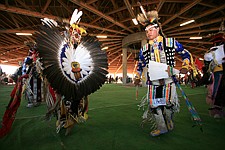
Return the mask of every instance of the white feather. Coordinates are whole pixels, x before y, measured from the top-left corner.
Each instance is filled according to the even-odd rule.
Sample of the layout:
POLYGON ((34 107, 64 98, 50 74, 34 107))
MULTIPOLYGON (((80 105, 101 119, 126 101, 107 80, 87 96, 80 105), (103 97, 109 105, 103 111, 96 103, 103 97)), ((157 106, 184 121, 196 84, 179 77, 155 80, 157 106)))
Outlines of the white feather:
POLYGON ((69 75, 72 80, 76 81, 76 80, 72 71, 71 63, 74 62, 78 62, 80 64, 81 72, 81 77, 88 76, 86 75, 90 74, 93 68, 93 61, 90 55, 90 53, 86 48, 81 45, 79 45, 76 50, 70 49, 72 48, 67 48, 65 52, 65 58, 62 58, 63 62, 62 63, 63 69, 67 75, 69 75))
POLYGON ((70 21, 70 25, 75 24, 73 23, 78 23, 80 20, 80 18, 82 15, 83 14, 82 11, 79 11, 78 13, 78 9, 75 9, 73 13, 70 21))
POLYGON ((52 26, 49 24, 50 22, 56 26, 57 28, 58 24, 55 20, 47 18, 43 18, 42 20, 41 18, 41 21, 48 25, 50 27, 52 26))
POLYGON ((72 25, 74 20, 75 20, 75 17, 78 11, 78 9, 75 9, 71 17, 70 24, 71 25, 72 25))

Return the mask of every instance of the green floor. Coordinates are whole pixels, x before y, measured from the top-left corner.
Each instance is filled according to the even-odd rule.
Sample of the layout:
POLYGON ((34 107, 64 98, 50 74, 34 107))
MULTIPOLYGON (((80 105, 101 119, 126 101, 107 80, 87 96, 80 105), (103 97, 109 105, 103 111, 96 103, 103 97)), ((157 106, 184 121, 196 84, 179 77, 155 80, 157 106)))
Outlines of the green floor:
MULTIPOLYGON (((180 96, 181 108, 180 112, 175 115, 175 129, 170 133, 157 137, 152 137, 149 135, 150 131, 150 126, 146 124, 143 129, 140 126, 142 110, 138 110, 139 101, 135 101, 135 87, 131 86, 124 86, 120 84, 105 84, 102 88, 90 96, 89 114, 89 118, 86 123, 75 126, 70 135, 66 136, 64 135, 65 131, 63 129, 58 135, 55 131, 55 117, 49 123, 43 120, 46 110, 46 106, 43 102, 41 106, 33 108, 26 108, 26 101, 23 100, 18 110, 16 119, 9 134, 0 140, 0 149, 3 150, 37 150, 62 150, 66 149, 71 150, 143 150, 182 150, 207 150, 216 149, 221 150, 225 149, 225 119, 214 119, 208 116, 208 107, 205 101, 206 88, 200 87, 193 89, 187 86, 182 86, 188 97, 197 110, 203 121, 203 134, 198 127, 192 127, 193 123, 189 112, 186 106, 184 99, 180 96)), ((0 119, 1 119, 9 100, 9 95, 13 87, 0 85, 0 119)), ((142 87, 139 91, 140 98, 146 93, 146 88, 142 87)))

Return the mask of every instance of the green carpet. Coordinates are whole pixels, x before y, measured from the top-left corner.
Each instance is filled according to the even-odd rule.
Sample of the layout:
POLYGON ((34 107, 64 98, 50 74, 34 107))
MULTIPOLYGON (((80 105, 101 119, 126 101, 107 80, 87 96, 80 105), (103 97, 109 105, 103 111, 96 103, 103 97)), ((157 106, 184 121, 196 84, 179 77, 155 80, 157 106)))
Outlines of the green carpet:
MULTIPOLYGON (((198 87, 192 90, 189 86, 182 86, 189 99, 195 107, 203 121, 203 134, 198 127, 192 127, 193 123, 191 116, 187 108, 183 97, 179 96, 181 107, 180 112, 175 115, 175 129, 170 133, 156 137, 152 137, 149 135, 150 131, 150 125, 146 124, 143 129, 140 126, 141 118, 143 111, 138 109, 139 101, 135 100, 135 87, 131 86, 124 86, 120 84, 105 84, 100 90, 90 95, 89 113, 89 119, 85 123, 77 125, 73 128, 72 133, 67 136, 64 135, 65 131, 63 129, 58 135, 55 131, 55 118, 48 122, 42 119, 47 111, 45 103, 42 103, 39 107, 29 108, 25 107, 27 102, 23 99, 17 113, 16 119, 9 134, 0 140, 0 150, 62 150, 66 149, 71 150, 149 150, 181 150, 207 150, 216 149, 220 150, 225 149, 225 144, 224 140, 225 134, 225 119, 217 119, 211 118, 208 114, 208 107, 205 101, 206 88, 202 87, 198 87)), ((14 86, 0 86, 0 119, 1 119, 10 98, 9 95, 14 86)), ((144 96, 146 89, 145 87, 141 87, 139 91, 139 100, 144 96)))

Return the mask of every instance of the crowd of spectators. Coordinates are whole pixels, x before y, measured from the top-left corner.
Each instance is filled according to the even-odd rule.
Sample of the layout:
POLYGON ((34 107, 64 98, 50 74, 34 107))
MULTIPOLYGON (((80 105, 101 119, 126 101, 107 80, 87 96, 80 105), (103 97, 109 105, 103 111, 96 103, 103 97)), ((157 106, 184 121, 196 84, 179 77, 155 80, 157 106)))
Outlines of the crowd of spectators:
POLYGON ((3 72, 2 68, 1 67, 0 65, 0 84, 8 85, 9 84, 14 84, 15 82, 13 78, 11 77, 14 75, 9 75, 5 73, 7 72, 3 72))

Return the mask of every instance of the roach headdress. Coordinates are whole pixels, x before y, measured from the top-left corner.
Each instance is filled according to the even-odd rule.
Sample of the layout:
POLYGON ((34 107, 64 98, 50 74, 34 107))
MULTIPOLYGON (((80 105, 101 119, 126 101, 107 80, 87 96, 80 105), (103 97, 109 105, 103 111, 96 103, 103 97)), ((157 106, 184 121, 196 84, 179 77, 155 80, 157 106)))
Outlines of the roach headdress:
POLYGON ((160 26, 159 25, 158 19, 159 20, 158 16, 158 12, 155 10, 151 10, 153 11, 150 11, 146 13, 144 12, 137 15, 137 20, 145 27, 147 27, 149 25, 156 25, 160 26))

